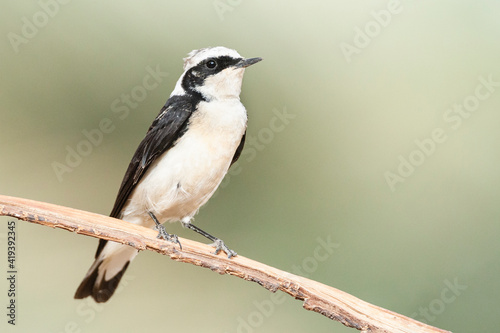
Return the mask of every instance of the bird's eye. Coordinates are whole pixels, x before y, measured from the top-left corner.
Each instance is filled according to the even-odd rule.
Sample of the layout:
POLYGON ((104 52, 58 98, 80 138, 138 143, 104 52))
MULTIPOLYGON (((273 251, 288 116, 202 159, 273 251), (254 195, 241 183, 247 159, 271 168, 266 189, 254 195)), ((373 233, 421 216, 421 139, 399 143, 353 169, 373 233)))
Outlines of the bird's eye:
POLYGON ((210 69, 214 69, 217 65, 217 62, 213 60, 209 60, 206 64, 206 67, 210 69))

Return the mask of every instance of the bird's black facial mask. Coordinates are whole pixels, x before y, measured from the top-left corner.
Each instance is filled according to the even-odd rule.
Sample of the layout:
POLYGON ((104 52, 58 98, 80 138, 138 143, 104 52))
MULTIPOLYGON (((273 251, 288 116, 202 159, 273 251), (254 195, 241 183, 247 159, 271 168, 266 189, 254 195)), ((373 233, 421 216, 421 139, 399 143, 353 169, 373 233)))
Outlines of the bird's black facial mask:
POLYGON ((235 58, 227 56, 221 56, 206 59, 202 61, 195 66, 188 70, 184 76, 182 83, 183 90, 190 92, 195 92, 195 88, 203 85, 206 78, 215 75, 228 68, 234 66, 242 60, 242 58, 235 58))

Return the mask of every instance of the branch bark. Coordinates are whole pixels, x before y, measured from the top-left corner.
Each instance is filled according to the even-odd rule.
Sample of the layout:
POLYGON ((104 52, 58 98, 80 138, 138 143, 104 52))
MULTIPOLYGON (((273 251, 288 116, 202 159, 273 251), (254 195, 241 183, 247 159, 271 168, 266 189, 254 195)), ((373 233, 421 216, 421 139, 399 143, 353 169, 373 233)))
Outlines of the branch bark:
POLYGON ((305 309, 317 312, 329 318, 340 322, 346 326, 358 329, 363 332, 412 333, 443 333, 450 332, 433 327, 396 313, 368 303, 342 291, 315 281, 274 268, 239 255, 231 259, 222 254, 214 256, 212 247, 186 239, 180 239, 183 248, 182 252, 178 246, 156 238, 157 234, 154 230, 102 215, 42 202, 0 195, 0 215, 10 216, 22 220, 56 228, 60 228, 80 234, 117 242, 131 246, 139 250, 151 250, 168 256, 174 260, 208 268, 220 274, 234 275, 246 280, 255 282, 273 292, 280 290, 302 301, 305 309))

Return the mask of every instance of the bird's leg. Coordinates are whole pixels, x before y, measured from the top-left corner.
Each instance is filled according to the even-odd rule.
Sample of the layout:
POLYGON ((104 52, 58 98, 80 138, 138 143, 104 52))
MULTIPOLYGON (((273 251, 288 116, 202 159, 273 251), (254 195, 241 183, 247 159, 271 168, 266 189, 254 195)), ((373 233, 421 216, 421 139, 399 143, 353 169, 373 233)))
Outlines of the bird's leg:
POLYGON ((171 234, 168 233, 163 225, 159 223, 158 219, 156 217, 153 212, 148 212, 151 218, 152 218, 156 225, 154 229, 158 231, 157 239, 158 238, 160 238, 171 242, 175 244, 178 244, 181 250, 182 250, 182 246, 179 241, 177 235, 171 234))
POLYGON ((237 253, 232 250, 228 248, 222 240, 218 238, 213 236, 192 224, 188 221, 181 221, 181 222, 183 226, 196 232, 214 242, 212 243, 214 244, 210 244, 216 248, 214 254, 218 254, 221 250, 225 252, 228 256, 228 258, 230 258, 234 256, 237 256, 237 253))

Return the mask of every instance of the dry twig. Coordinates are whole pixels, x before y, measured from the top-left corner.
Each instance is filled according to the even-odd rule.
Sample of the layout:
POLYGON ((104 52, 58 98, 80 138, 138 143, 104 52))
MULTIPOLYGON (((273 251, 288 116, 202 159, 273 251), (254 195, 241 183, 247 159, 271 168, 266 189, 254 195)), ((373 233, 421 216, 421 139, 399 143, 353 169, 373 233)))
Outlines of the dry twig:
POLYGON ((303 307, 340 322, 346 326, 355 328, 363 332, 418 333, 442 333, 449 332, 422 323, 407 317, 365 302, 349 294, 315 281, 277 269, 241 256, 229 259, 223 254, 216 255, 212 254, 213 248, 197 242, 186 239, 180 239, 183 248, 181 252, 178 246, 156 238, 157 231, 105 216, 61 206, 19 198, 0 195, 0 214, 39 224, 63 229, 85 235, 126 244, 140 250, 152 250, 168 256, 174 260, 208 268, 218 273, 234 275, 249 281, 253 281, 273 292, 280 290, 298 299, 303 300, 303 307))

